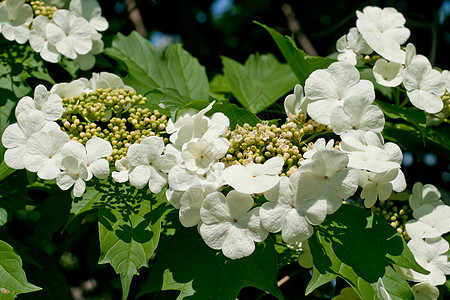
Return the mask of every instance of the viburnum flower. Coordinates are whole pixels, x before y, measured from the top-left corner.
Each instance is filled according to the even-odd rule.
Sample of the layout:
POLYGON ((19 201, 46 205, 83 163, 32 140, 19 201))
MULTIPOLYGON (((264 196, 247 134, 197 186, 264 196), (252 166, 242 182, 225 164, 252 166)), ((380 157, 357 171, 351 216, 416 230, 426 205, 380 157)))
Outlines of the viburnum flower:
POLYGON ((378 59, 375 63, 373 70, 373 74, 375 78, 377 83, 384 86, 393 87, 400 85, 402 83, 403 65, 400 63, 393 62, 389 62, 384 59, 378 59))
POLYGON ((308 201, 318 201, 324 199, 327 203, 327 213, 330 214, 334 212, 341 206, 342 202, 355 193, 358 186, 358 174, 356 170, 347 167, 349 160, 348 156, 343 152, 336 150, 323 149, 316 152, 311 159, 303 161, 297 172, 299 172, 299 176, 297 181, 298 189, 302 193, 304 198, 308 201))
POLYGON ((92 73, 92 76, 87 87, 88 87, 90 91, 93 91, 99 89, 123 89, 134 90, 134 89, 124 84, 122 79, 117 75, 112 73, 106 72, 102 72, 98 73, 92 73))
POLYGON ((405 226, 406 230, 408 234, 411 238, 434 238, 439 237, 450 231, 450 207, 444 204, 435 206, 429 204, 425 204, 413 211, 413 215, 414 219, 407 222, 405 226))
POLYGON ((117 171, 113 171, 112 174, 114 181, 121 183, 125 182, 129 180, 129 173, 133 171, 133 167, 129 162, 127 157, 123 157, 115 162, 115 167, 117 171))
POLYGON ((292 94, 288 95, 285 99, 284 104, 285 112, 288 117, 290 112, 293 116, 297 116, 302 112, 306 113, 306 106, 305 97, 302 85, 298 84, 297 83, 294 89, 294 94, 292 94))
POLYGON ((76 13, 80 16, 86 19, 95 30, 100 31, 105 31, 109 26, 108 22, 105 18, 101 16, 102 12, 101 8, 97 0, 71 0, 69 7, 70 11, 72 11, 76 13))
POLYGON ((134 168, 129 174, 129 179, 131 184, 138 188, 141 188, 148 184, 149 188, 152 193, 158 193, 167 183, 167 174, 176 163, 176 158, 170 153, 163 154, 164 148, 164 143, 161 137, 151 136, 143 139, 140 144, 134 144, 129 147, 127 154, 128 160, 134 168))
POLYGON ((92 48, 92 42, 91 37, 92 29, 88 21, 67 10, 62 9, 56 11, 53 15, 52 22, 46 26, 46 33, 48 41, 55 46, 58 52, 71 59, 75 59, 78 54, 86 54, 90 52, 92 48))
POLYGON ((406 21, 402 14, 398 12, 395 8, 389 7, 383 8, 367 6, 363 10, 363 12, 357 11, 356 13, 358 18, 356 24, 359 31, 369 46, 376 52, 388 60, 400 63, 404 63, 405 57, 405 52, 400 49, 400 45, 406 42, 410 35, 409 29, 405 28, 404 25, 406 21))
POLYGON ((218 191, 213 185, 204 185, 202 186, 198 186, 190 187, 180 198, 179 219, 182 225, 186 227, 190 227, 195 226, 200 223, 201 219, 200 214, 200 210, 207 195, 218 191))
POLYGON ((412 286, 413 295, 415 300, 437 300, 439 297, 439 289, 432 285, 428 283, 424 282, 425 283, 419 283, 412 286))
POLYGON ((366 99, 350 98, 343 103, 343 105, 335 108, 332 113, 333 116, 330 118, 332 130, 339 135, 346 133, 357 131, 370 131, 378 133, 383 130, 385 122, 384 115, 380 108, 374 105, 366 99))
POLYGON ((280 178, 278 175, 281 171, 284 163, 284 159, 280 157, 272 157, 263 164, 251 163, 245 166, 241 165, 234 165, 226 168, 223 174, 224 181, 238 192, 246 194, 255 194, 262 193, 272 188, 278 183, 280 178))
POLYGON ((386 143, 385 144, 381 135, 367 130, 366 132, 361 134, 347 133, 341 135, 342 140, 339 146, 341 150, 347 154, 349 158, 349 162, 348 166, 352 168, 366 170, 378 173, 385 172, 392 169, 399 169, 403 159, 403 155, 399 146, 390 142, 386 143))
POLYGON ((28 154, 23 157, 25 167, 28 171, 37 172, 38 177, 42 179, 55 179, 60 172, 61 162, 62 158, 61 153, 61 149, 70 139, 67 134, 59 129, 52 129, 54 130, 37 132, 31 135, 27 142, 27 150, 28 154))
POLYGON ((72 156, 76 158, 79 162, 84 164, 87 169, 88 175, 86 180, 90 180, 94 176, 100 179, 108 178, 110 170, 108 161, 104 158, 112 154, 112 148, 111 144, 107 141, 103 139, 99 138, 92 138, 86 142, 86 146, 76 141, 70 141, 63 146, 61 151, 63 157, 72 156))
POLYGON ((297 189, 298 183, 298 178, 300 174, 297 170, 289 178, 285 177, 281 177, 279 183, 274 187, 264 193, 265 198, 270 201, 263 204, 260 210, 261 222, 265 229, 271 232, 277 232, 281 231, 283 241, 290 244, 307 240, 312 234, 314 230, 312 226, 321 224, 324 220, 327 214, 327 203, 325 199, 313 200, 308 199, 303 195, 302 191, 297 189))
POLYGON ((34 110, 38 110, 44 113, 46 120, 51 121, 55 121, 62 117, 63 111, 63 107, 62 100, 59 95, 47 91, 46 87, 42 85, 38 85, 34 91, 34 99, 28 96, 21 98, 16 107, 15 114, 17 118, 19 114, 25 111, 30 109, 34 110))
POLYGON ((439 71, 432 69, 431 63, 429 61, 424 55, 415 55, 412 59, 409 65, 405 69, 403 73, 403 83, 407 91, 407 94, 412 104, 416 107, 428 113, 436 113, 442 110, 443 106, 443 102, 440 97, 445 93, 445 85, 443 81, 441 73, 439 71))
POLYGON ((73 195, 76 197, 81 197, 85 190, 86 186, 85 181, 89 180, 89 174, 88 170, 84 161, 80 161, 75 157, 71 156, 67 156, 62 159, 61 164, 61 168, 64 170, 57 176, 56 181, 57 185, 63 190, 67 190, 73 186, 73 195))
POLYGON ((441 199, 441 194, 439 190, 435 186, 431 184, 426 184, 424 185, 420 182, 416 182, 413 187, 412 193, 409 197, 409 203, 412 209, 415 210, 419 208, 423 205, 428 204, 436 206, 444 203, 441 199))
POLYGON ((361 53, 362 54, 371 54, 373 51, 371 47, 369 46, 361 35, 356 27, 350 29, 348 34, 343 36, 338 40, 336 44, 336 48, 339 53, 337 59, 340 61, 347 62, 353 65, 356 65, 358 59, 362 57, 361 53))
POLYGON ((204 115, 211 109, 215 102, 211 102, 208 106, 197 113, 192 109, 185 110, 184 114, 178 117, 175 124, 172 119, 169 119, 166 129, 167 133, 171 134, 170 141, 177 146, 181 147, 186 143, 195 138, 201 138, 205 140, 210 140, 215 139, 222 135, 229 126, 229 119, 222 113, 215 113, 209 118, 204 115))
POLYGON ((331 149, 333 148, 335 144, 334 139, 330 139, 327 143, 324 138, 320 138, 313 144, 313 148, 311 149, 310 149, 303 154, 303 158, 307 159, 312 158, 313 155, 318 151, 322 149, 331 149))
POLYGON ((97 35, 93 35, 91 36, 92 40, 92 50, 88 53, 84 55, 78 55, 76 59, 75 60, 79 65, 81 70, 87 70, 91 69, 95 65, 95 61, 96 61, 95 55, 99 54, 103 51, 104 47, 104 43, 101 39, 101 35, 99 34, 97 35))
POLYGON ((348 63, 344 62, 335 62, 324 70, 317 70, 312 73, 306 81, 305 86, 305 92, 307 104, 307 111, 311 118, 317 122, 326 125, 330 124, 330 117, 335 108, 341 106, 348 99, 356 98, 371 104, 375 98, 375 94, 373 84, 367 80, 360 80, 360 73, 355 67, 348 63))
POLYGON ((186 168, 176 165, 170 169, 168 176, 169 188, 176 191, 187 191, 190 187, 197 186, 201 186, 211 184, 218 190, 223 184, 223 180, 224 164, 220 162, 217 162, 212 165, 207 173, 200 175, 195 172, 188 171, 186 168))
POLYGON ((200 233, 206 244, 210 247, 216 250, 222 250, 223 254, 232 259, 237 259, 248 256, 253 253, 255 247, 254 242, 261 242, 268 236, 268 232, 262 227, 259 212, 260 208, 251 209, 254 203, 252 197, 248 195, 239 193, 236 191, 230 191, 226 197, 220 192, 216 192, 209 194, 206 198, 200 211, 200 215, 203 222, 200 227, 200 233))
POLYGON ((10 167, 16 169, 22 169, 25 167, 23 158, 27 155, 27 142, 31 135, 37 132, 42 131, 46 132, 53 129, 60 130, 59 124, 45 120, 45 115, 41 111, 28 109, 28 110, 24 111, 17 116, 17 122, 8 126, 3 133, 2 138, 2 144, 7 149, 4 155, 4 162, 10 167))
POLYGON ((7 40, 11 41, 15 41, 20 44, 23 44, 27 42, 29 37, 30 32, 28 26, 32 22, 33 16, 33 10, 31 6, 27 4, 25 4, 25 0, 9 0, 0 5, 0 31, 7 40))
POLYGON ((450 275, 450 264, 447 258, 447 253, 449 249, 449 245, 447 241, 441 237, 423 239, 419 238, 410 240, 407 244, 414 256, 418 264, 431 273, 426 275, 417 272, 410 269, 407 269, 394 265, 396 271, 407 280, 417 282, 428 283, 434 286, 441 285, 446 282, 446 275, 450 275))
POLYGON ((194 139, 184 145, 181 153, 181 157, 187 170, 198 173, 200 175, 205 174, 210 168, 213 163, 217 160, 223 157, 228 151, 230 142, 224 138, 218 138, 211 141, 200 139, 194 139))
POLYGON ((81 78, 74 80, 69 83, 64 83, 66 82, 56 84, 51 88, 50 92, 58 95, 61 97, 69 98, 73 96, 77 96, 82 94, 83 92, 88 93, 91 91, 89 82, 90 81, 85 78, 81 78))
POLYGON ((378 173, 369 172, 361 170, 359 173, 359 177, 360 184, 363 188, 360 197, 364 200, 364 204, 367 209, 373 206, 377 200, 384 201, 388 199, 392 193, 393 190, 397 192, 403 191, 406 187, 406 183, 403 172, 399 169, 392 169, 386 172, 378 173))
POLYGON ((43 16, 37 16, 33 21, 32 27, 29 38, 30 45, 34 51, 38 52, 43 59, 50 62, 55 63, 59 62, 62 56, 58 52, 55 46, 49 43, 47 37, 46 31, 46 27, 50 22, 47 17, 43 16))

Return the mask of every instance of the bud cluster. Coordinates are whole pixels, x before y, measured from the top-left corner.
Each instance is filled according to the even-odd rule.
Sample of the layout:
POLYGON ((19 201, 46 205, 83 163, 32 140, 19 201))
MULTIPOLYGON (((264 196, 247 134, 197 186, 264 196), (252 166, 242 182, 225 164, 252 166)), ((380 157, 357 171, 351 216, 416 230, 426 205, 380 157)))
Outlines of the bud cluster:
POLYGON ((54 6, 50 6, 46 5, 43 1, 37 1, 31 0, 33 1, 28 1, 32 8, 36 17, 41 15, 47 17, 50 21, 52 18, 54 13, 57 9, 58 8, 54 6))
MULTIPOLYGON (((138 143, 144 138, 148 136, 160 136, 165 133, 165 129, 167 125, 167 116, 161 115, 159 111, 151 111, 147 108, 136 108, 135 105, 145 103, 146 98, 141 95, 136 95, 135 91, 131 91, 126 89, 98 89, 87 94, 85 93, 70 98, 63 98, 64 113, 60 121, 61 129, 69 134, 71 139, 85 144, 90 139, 94 137, 99 137, 110 142, 113 148, 113 154, 108 157, 108 161, 112 162, 120 159, 125 156, 130 145, 138 143)), ((164 137, 164 142, 167 143, 168 139, 164 137)))
POLYGON ((378 215, 383 217, 390 222, 390 225, 396 229, 398 233, 402 235, 406 240, 410 239, 405 229, 405 223, 409 220, 411 216, 407 213, 409 209, 407 205, 403 205, 402 207, 395 205, 394 201, 389 200, 387 201, 380 201, 375 204, 371 209, 371 211, 378 215))
POLYGON ((246 165, 252 163, 263 163, 270 158, 278 156, 283 157, 285 164, 283 170, 285 175, 289 176, 292 172, 296 170, 299 162, 303 160, 302 153, 305 143, 306 138, 318 133, 329 131, 327 126, 319 124, 312 120, 306 121, 306 115, 302 115, 298 118, 288 118, 287 123, 280 126, 273 124, 270 126, 266 120, 251 127, 247 122, 243 126, 237 125, 235 130, 231 131, 228 137, 230 144, 230 149, 222 161, 228 166, 236 164, 246 165))

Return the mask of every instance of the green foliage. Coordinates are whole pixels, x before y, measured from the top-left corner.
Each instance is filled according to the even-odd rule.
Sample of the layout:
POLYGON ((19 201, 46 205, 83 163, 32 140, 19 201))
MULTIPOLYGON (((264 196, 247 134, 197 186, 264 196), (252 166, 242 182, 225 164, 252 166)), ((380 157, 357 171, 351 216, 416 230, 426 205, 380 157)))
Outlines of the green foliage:
POLYGON ((222 57, 222 62, 224 67, 223 71, 225 79, 233 94, 240 103, 242 105, 253 113, 258 113, 272 105, 281 97, 294 88, 294 86, 297 81, 294 75, 286 64, 280 64, 272 54, 259 55, 252 54, 246 61, 244 66, 234 60, 226 57, 222 57))
POLYGON ((133 32, 127 37, 121 34, 116 35, 110 48, 105 49, 104 53, 121 63, 128 70, 128 75, 124 78, 124 82, 136 89, 139 94, 145 94, 149 91, 156 88, 173 89, 177 91, 181 96, 196 100, 207 100, 209 97, 209 88, 208 81, 205 70, 198 62, 198 60, 185 51, 180 44, 171 45, 164 53, 136 32, 133 32))
POLYGON ((9 167, 8 167, 4 161, 3 160, 0 164, 0 181, 2 181, 3 180, 16 171, 16 170, 9 167))
POLYGON ((295 42, 292 38, 287 36, 283 36, 275 30, 267 26, 257 22, 254 23, 258 24, 268 31, 281 51, 284 57, 289 65, 296 76, 299 82, 304 86, 306 80, 313 71, 319 69, 325 69, 332 63, 336 61, 336 60, 328 58, 318 57, 314 57, 307 55, 304 51, 297 48, 295 42))
POLYGON ((23 293, 27 293, 40 290, 41 288, 34 285, 28 282, 24 271, 22 268, 22 261, 20 257, 16 254, 11 246, 5 242, 0 240, 0 287, 4 289, 1 293, 1 299, 14 299, 16 295, 23 293))
POLYGON ((216 112, 221 112, 229 118, 230 122, 230 128, 235 129, 237 124, 243 125, 245 122, 253 126, 262 121, 254 114, 248 110, 244 108, 239 108, 237 105, 233 104, 226 100, 219 102, 218 101, 206 115, 211 115, 216 112))
POLYGON ((235 299, 240 289, 246 286, 253 286, 271 293, 280 299, 284 298, 277 285, 277 280, 276 276, 277 268, 276 254, 272 240, 269 238, 256 246, 256 250, 251 256, 234 261, 226 258, 221 253, 210 248, 205 244, 195 228, 179 230, 174 235, 157 254, 148 279, 140 295, 162 290, 179 290, 180 294, 177 299, 183 299, 187 297, 191 299, 235 299))
POLYGON ((216 74, 212 79, 209 84, 210 96, 215 99, 222 100, 226 99, 226 94, 231 93, 232 91, 227 82, 223 74, 216 74))
POLYGON ((7 211, 4 208, 0 207, 0 227, 6 224, 8 217, 7 211))
POLYGON ((413 255, 407 246, 404 240, 383 218, 363 209, 344 204, 336 213, 329 215, 321 225, 315 227, 314 235, 309 239, 309 243, 314 263, 314 276, 307 289, 307 293, 337 276, 347 281, 363 299, 376 299, 376 293, 375 289, 377 280, 381 277, 389 294, 395 299, 412 299, 413 295, 407 282, 394 272, 390 266, 391 263, 420 272, 427 273, 415 260, 413 255))
POLYGON ((424 111, 412 107, 408 108, 400 107, 383 101, 375 100, 374 104, 378 106, 388 118, 397 119, 402 119, 412 124, 416 125, 417 128, 426 128, 426 117, 424 111))

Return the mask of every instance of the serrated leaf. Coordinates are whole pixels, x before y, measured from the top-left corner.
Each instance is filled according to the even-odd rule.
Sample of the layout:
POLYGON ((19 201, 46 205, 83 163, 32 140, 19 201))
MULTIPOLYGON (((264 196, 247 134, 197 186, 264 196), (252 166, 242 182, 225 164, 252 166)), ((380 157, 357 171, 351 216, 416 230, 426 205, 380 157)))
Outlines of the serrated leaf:
MULTIPOLYGON (((321 225, 315 227, 314 235, 309 239, 309 243, 313 257, 314 266, 320 274, 332 273, 347 281, 363 299, 373 299, 376 291, 371 284, 376 283, 379 278, 384 276, 390 263, 398 264, 399 263, 419 272, 427 273, 415 260, 413 255, 407 246, 404 240, 383 218, 363 209, 348 205, 343 205, 336 213, 329 215, 321 225)), ((412 299, 412 293, 407 297, 412 299)))
POLYGON ((225 77, 221 74, 216 74, 212 79, 209 84, 209 86, 210 96, 215 99, 220 100, 224 100, 226 99, 225 94, 230 93, 232 92, 229 86, 226 81, 225 77))
MULTIPOLYGON (((415 299, 412 297, 412 293, 411 288, 407 281, 390 267, 386 267, 384 276, 382 278, 383 283, 385 288, 388 292, 392 300, 415 299)), ((376 289, 376 283, 372 283, 372 287, 376 289)))
POLYGON ((161 219, 170 207, 161 195, 157 198, 145 189, 143 190, 137 190, 129 184, 124 184, 118 185, 113 183, 109 185, 105 184, 96 187, 102 194, 99 203, 94 204, 99 209, 99 227, 100 253, 99 264, 104 264, 109 263, 120 276, 123 293, 123 299, 127 298, 130 286, 133 276, 139 274, 139 269, 143 266, 148 266, 148 262, 158 244, 160 235, 161 225, 161 219))
POLYGON ((258 24, 268 31, 281 51, 284 57, 299 81, 304 87, 304 85, 306 80, 313 71, 317 69, 325 69, 332 63, 336 61, 336 60, 328 58, 318 57, 313 57, 308 55, 303 51, 297 48, 294 41, 291 37, 281 35, 276 30, 257 22, 254 23, 258 24))
POLYGON ((253 126, 262 121, 254 114, 248 110, 244 108, 239 108, 237 105, 233 104, 226 100, 215 103, 212 108, 207 114, 209 116, 216 112, 221 112, 229 118, 230 122, 230 128, 232 129, 236 128, 236 125, 242 125, 247 122, 249 125, 253 126))
POLYGON ((197 59, 193 57, 182 48, 181 44, 172 44, 164 53, 136 32, 133 32, 127 37, 121 34, 116 35, 110 48, 105 49, 104 53, 116 60, 123 63, 128 70, 128 75, 124 78, 124 82, 136 89, 138 93, 144 94, 155 88, 169 88, 174 89, 182 96, 195 100, 207 100, 209 97, 209 86, 208 81, 204 67, 199 64, 197 59))
POLYGON ((338 275, 327 272, 323 274, 318 271, 318 269, 313 266, 312 270, 313 274, 311 279, 307 286, 305 291, 305 295, 309 294, 317 288, 333 280, 337 277, 337 276, 338 275))
POLYGON ((259 243, 251 256, 234 261, 226 258, 218 251, 213 250, 206 245, 194 227, 178 231, 157 254, 154 265, 151 270, 147 282, 138 296, 161 290, 177 290, 181 292, 177 299, 183 299, 187 297, 191 299, 235 299, 240 289, 246 286, 253 286, 271 293, 280 299, 284 298, 277 285, 276 272, 276 255, 273 244, 269 237, 264 243, 259 243))
POLYGON ((258 55, 260 54, 252 54, 246 61, 244 66, 234 60, 226 57, 222 57, 223 71, 225 79, 233 94, 240 103, 243 106, 255 114, 270 106, 274 103, 281 97, 293 89, 297 81, 294 75, 288 65, 280 63, 272 54, 258 55))
MULTIPOLYGON (((185 96, 182 96, 177 90, 170 88, 156 88, 147 92, 146 96, 148 99, 147 103, 142 106, 147 107, 153 109, 159 109, 162 113, 167 112, 172 118, 176 118, 177 111, 193 102, 193 100, 185 96)), ((201 99, 196 101, 202 101, 201 99)), ((208 103, 210 102, 204 101, 208 103)))
POLYGON ((34 285, 28 282, 24 271, 22 268, 22 261, 20 257, 15 253, 13 248, 9 244, 5 242, 0 240, 0 288, 3 288, 1 298, 4 299, 14 299, 16 295, 41 290, 41 288, 34 285))

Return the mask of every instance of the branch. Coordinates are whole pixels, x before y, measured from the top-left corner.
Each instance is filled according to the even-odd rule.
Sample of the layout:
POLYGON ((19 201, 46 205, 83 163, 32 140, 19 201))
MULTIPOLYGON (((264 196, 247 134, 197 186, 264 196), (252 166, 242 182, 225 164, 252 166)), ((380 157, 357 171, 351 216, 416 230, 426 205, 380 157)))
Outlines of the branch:
POLYGON ((138 7, 137 8, 135 0, 126 0, 126 4, 129 15, 129 19, 131 20, 134 25, 136 31, 142 36, 146 38, 148 37, 148 34, 143 22, 143 19, 138 7))

